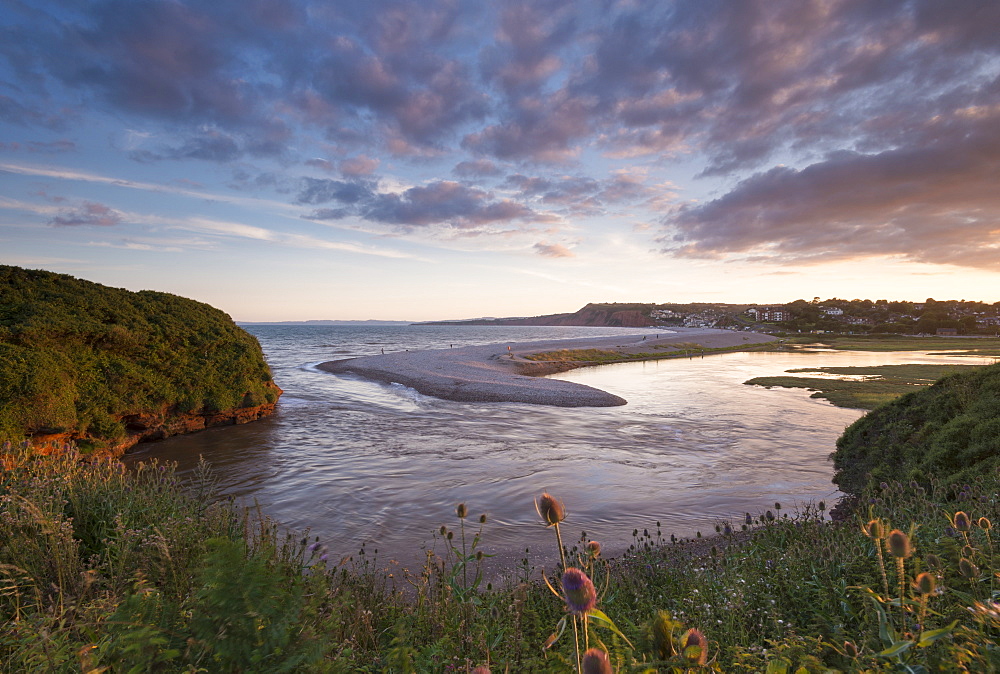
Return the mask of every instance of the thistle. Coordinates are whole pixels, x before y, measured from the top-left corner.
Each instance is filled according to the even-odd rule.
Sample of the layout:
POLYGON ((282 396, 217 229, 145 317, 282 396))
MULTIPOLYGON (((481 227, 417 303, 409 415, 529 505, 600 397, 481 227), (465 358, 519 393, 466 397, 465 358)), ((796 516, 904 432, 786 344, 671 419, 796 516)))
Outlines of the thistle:
POLYGON ((566 514, 563 504, 547 493, 543 493, 535 503, 536 510, 546 523, 546 526, 556 526, 561 522, 565 520, 566 514))
POLYGON ((705 636, 696 628, 691 628, 684 634, 684 655, 691 663, 699 665, 705 665, 707 660, 708 646, 708 642, 705 636))
POLYGON ((572 567, 563 572, 562 585, 564 592, 564 598, 569 612, 575 615, 584 615, 596 606, 596 591, 591 580, 582 570, 572 567))
POLYGON ((885 528, 881 520, 877 519, 873 519, 862 525, 862 530, 865 535, 873 540, 875 550, 877 555, 882 583, 884 596, 888 598, 889 593, 887 575, 881 546, 885 528))
POLYGON ((901 626, 905 624, 905 610, 904 605, 905 583, 905 559, 909 558, 913 552, 911 543, 909 537, 903 532, 897 529, 890 532, 886 540, 886 544, 891 555, 896 558, 899 587, 901 626))
POLYGON ((583 674, 613 674, 613 670, 607 653, 599 648, 591 648, 584 653, 581 670, 583 674))

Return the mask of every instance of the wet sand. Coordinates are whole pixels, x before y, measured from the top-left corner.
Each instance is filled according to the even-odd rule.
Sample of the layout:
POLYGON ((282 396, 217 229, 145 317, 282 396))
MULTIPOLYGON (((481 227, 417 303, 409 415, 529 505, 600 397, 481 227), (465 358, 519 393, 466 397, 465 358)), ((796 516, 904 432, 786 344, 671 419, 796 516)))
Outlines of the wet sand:
POLYGON ((593 349, 608 350, 631 355, 642 353, 670 353, 672 345, 694 344, 707 349, 753 345, 776 340, 771 335, 706 328, 672 328, 670 332, 605 337, 498 344, 418 351, 407 351, 320 363, 317 368, 336 374, 351 374, 386 383, 398 383, 412 388, 423 394, 448 400, 471 402, 514 402, 567 407, 605 407, 628 404, 623 398, 585 385, 546 378, 540 376, 595 364, 584 361, 535 361, 524 358, 530 355, 558 350, 593 349))

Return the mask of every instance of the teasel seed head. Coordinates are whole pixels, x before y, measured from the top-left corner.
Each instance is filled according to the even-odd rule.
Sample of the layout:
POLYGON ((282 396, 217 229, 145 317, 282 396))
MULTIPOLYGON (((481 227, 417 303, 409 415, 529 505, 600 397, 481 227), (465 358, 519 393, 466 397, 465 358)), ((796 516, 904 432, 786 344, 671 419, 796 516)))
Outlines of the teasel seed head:
POLYGON ((464 519, 468 516, 468 511, 465 503, 459 503, 456 508, 456 514, 459 519, 464 519))
POLYGON ((872 519, 862 527, 863 532, 870 538, 877 540, 880 540, 884 538, 884 526, 881 520, 877 519, 872 519))
POLYGON ((448 531, 446 537, 448 541, 452 540, 454 536, 454 532, 450 531, 448 531))
POLYGON ((888 549, 891 555, 897 558, 904 559, 909 558, 913 553, 911 542, 907 534, 897 529, 890 532, 887 538, 887 543, 888 549))
POLYGON ((442 536, 446 536, 447 532, 447 527, 444 525, 442 525, 439 530, 440 535, 442 536))
POLYGON ((593 609, 596 605, 596 591, 591 580, 582 570, 571 566, 562 575, 562 585, 568 610, 573 614, 582 615, 593 609))
POLYGON ((971 521, 968 515, 964 511, 959 511, 954 514, 952 522, 955 529, 960 532, 968 532, 971 528, 971 521))
POLYGON ((852 659, 856 659, 859 655, 859 651, 854 643, 850 641, 844 641, 844 651, 847 656, 852 659))
POLYGON ((976 579, 980 574, 979 568, 967 558, 964 557, 959 560, 959 571, 962 576, 969 579, 976 579))
POLYGON ((978 521, 978 526, 984 530, 988 531, 992 529, 991 521, 985 517, 981 517, 978 521))
POLYGON ((582 661, 582 668, 581 670, 583 674, 613 674, 613 670, 607 653, 599 648, 591 648, 585 652, 582 661))
POLYGON ((483 551, 481 550, 480 550, 476 552, 476 559, 477 561, 481 561, 483 559, 484 555, 483 551))
POLYGON ((707 662, 708 646, 708 642, 705 636, 696 628, 691 628, 685 634, 683 638, 684 648, 684 654, 687 659, 699 665, 703 665, 707 662), (697 651, 693 650, 697 647, 697 651))
POLYGON ((923 572, 917 576, 914 582, 914 587, 920 595, 930 595, 936 590, 936 579, 931 573, 923 572))
POLYGON ((936 569, 941 569, 943 565, 940 557, 934 554, 928 554, 925 560, 929 568, 936 569))
POLYGON ((595 558, 599 556, 601 551, 601 546, 600 542, 596 541, 589 541, 586 546, 587 553, 591 558, 595 558))
POLYGON ((826 510, 826 505, 825 501, 820 500, 818 505, 818 509, 822 512, 826 510))
POLYGON ((555 525, 565 520, 566 515, 564 505, 548 493, 543 493, 535 503, 537 511, 545 522, 547 526, 555 525))
POLYGON ((479 521, 481 524, 485 524, 487 520, 487 517, 485 513, 480 516, 479 521))
POLYGON ((970 558, 974 557, 976 553, 976 549, 969 545, 964 545, 962 551, 962 555, 966 557, 970 558))

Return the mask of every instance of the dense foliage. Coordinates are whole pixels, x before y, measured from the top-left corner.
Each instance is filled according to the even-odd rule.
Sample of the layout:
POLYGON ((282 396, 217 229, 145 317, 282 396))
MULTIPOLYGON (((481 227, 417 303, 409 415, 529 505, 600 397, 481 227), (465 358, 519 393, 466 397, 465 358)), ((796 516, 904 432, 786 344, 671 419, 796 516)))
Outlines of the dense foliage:
MULTIPOLYGON (((543 575, 567 596, 556 597, 526 562, 509 570, 508 580, 491 587, 482 576, 492 523, 461 506, 441 518, 452 521, 426 542, 426 562, 410 570, 356 551, 330 550, 310 536, 284 535, 274 526, 213 497, 211 474, 203 468, 183 486, 169 467, 146 465, 128 473, 115 461, 83 461, 70 446, 45 456, 6 447, 0 485, 0 672, 307 672, 458 673, 486 663, 492 672, 574 672, 583 646, 606 650, 613 668, 586 671, 645 672, 757 672, 996 671, 1000 667, 997 551, 990 523, 1000 517, 997 475, 984 475, 958 489, 933 478, 927 488, 895 481, 863 493, 869 509, 859 520, 831 524, 821 503, 790 514, 776 505, 737 522, 720 522, 716 538, 671 542, 650 522, 626 555, 607 564, 591 545, 566 544, 562 566, 578 567, 590 578, 575 597, 556 562, 543 575), (705 648, 691 649, 695 628, 705 648)), ((564 508, 540 508, 538 526, 577 528, 572 492, 564 508)))
POLYGON ((99 440, 115 439, 126 433, 122 420, 128 415, 219 411, 273 402, 278 396, 257 340, 235 325, 228 315, 208 305, 162 292, 116 289, 54 273, 0 265, 0 439, 17 440, 27 434, 67 432, 99 440))
POLYGON ((995 475, 1000 467, 1000 364, 946 377, 927 388, 906 395, 873 411, 850 426, 839 440, 833 458, 836 471, 834 482, 846 493, 857 494, 870 484, 895 480, 916 481, 925 486, 934 476, 952 484, 966 482, 983 475, 995 475))

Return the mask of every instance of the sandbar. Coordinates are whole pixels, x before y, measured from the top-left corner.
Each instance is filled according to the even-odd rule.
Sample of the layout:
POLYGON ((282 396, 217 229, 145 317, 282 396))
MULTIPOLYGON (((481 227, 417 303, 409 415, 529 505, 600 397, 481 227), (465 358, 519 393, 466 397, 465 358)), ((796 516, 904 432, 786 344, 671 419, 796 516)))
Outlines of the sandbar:
POLYGON ((510 402, 569 407, 607 407, 627 404, 626 399, 586 385, 546 378, 541 376, 574 368, 595 365, 590 362, 540 361, 528 360, 524 356, 565 349, 591 349, 612 350, 625 354, 649 353, 658 349, 667 355, 671 344, 695 344, 707 349, 747 346, 773 341, 775 337, 766 334, 706 328, 671 328, 669 332, 585 338, 495 344, 443 349, 398 352, 320 363, 317 368, 335 374, 350 374, 385 383, 397 383, 414 389, 422 394, 452 401, 471 402, 510 402))

